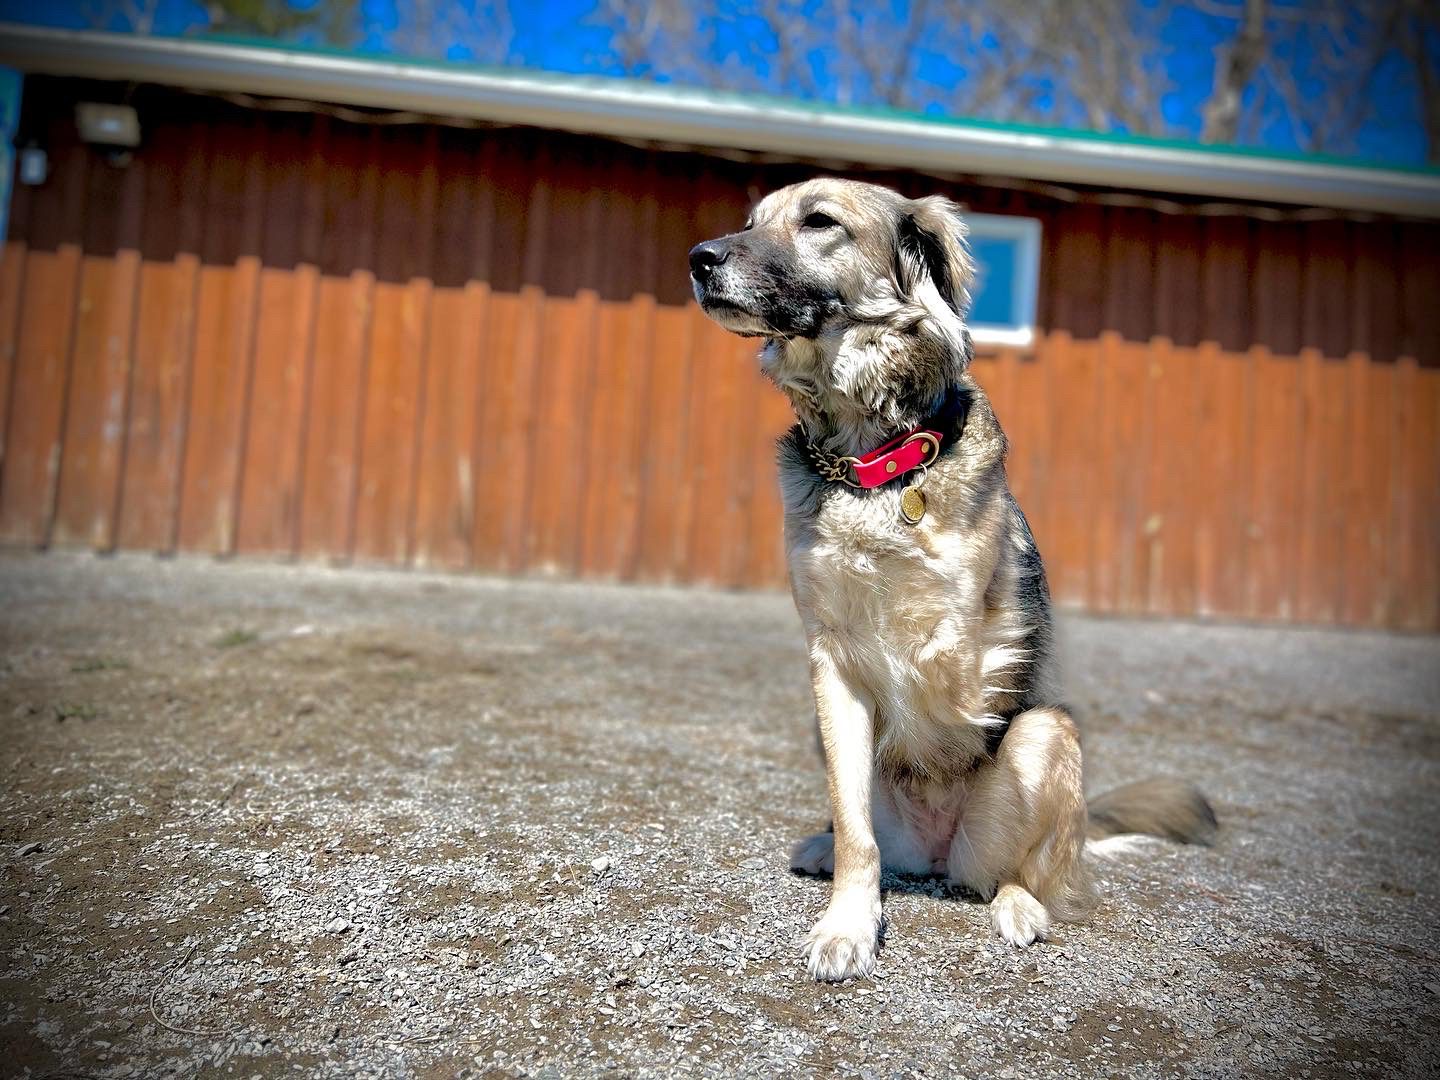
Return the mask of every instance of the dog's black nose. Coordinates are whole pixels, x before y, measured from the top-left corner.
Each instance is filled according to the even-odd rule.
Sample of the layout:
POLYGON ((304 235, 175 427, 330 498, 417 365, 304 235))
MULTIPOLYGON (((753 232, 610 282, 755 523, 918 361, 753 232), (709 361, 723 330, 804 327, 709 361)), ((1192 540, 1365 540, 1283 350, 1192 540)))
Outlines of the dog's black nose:
POLYGON ((702 282, 708 279, 716 268, 728 257, 729 252, 716 241, 708 241, 695 246, 689 253, 689 260, 692 276, 698 281, 702 282))

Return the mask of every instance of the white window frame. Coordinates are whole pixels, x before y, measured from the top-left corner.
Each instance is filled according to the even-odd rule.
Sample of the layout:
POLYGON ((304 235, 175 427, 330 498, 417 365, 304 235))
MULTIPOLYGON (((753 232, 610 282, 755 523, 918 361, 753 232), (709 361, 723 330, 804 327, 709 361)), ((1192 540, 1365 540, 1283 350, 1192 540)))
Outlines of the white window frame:
POLYGON ((978 344, 1025 347, 1033 343, 1038 305, 1038 287, 1042 224, 1039 219, 1021 216, 974 213, 966 211, 964 215, 970 234, 1018 241, 1011 285, 1012 307, 1019 306, 1023 318, 1013 326, 967 323, 973 341, 978 344))

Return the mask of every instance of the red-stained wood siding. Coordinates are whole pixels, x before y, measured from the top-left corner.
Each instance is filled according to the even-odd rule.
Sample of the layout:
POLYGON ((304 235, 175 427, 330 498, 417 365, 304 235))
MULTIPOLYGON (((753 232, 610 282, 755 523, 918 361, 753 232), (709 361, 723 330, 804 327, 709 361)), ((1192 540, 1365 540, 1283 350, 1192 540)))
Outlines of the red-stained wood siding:
MULTIPOLYGON (((31 79, 24 123, 49 146, 54 174, 42 188, 17 190, 0 270, 0 542, 298 557, 430 567, 765 587, 784 583, 772 438, 790 422, 786 402, 757 375, 752 346, 704 320, 689 297, 684 253, 698 240, 736 227, 753 196, 809 173, 802 166, 758 166, 546 132, 354 125, 316 115, 256 112, 174 92, 138 90, 146 143, 123 168, 74 143, 70 110, 85 84, 31 79)), ((1010 477, 1044 553, 1057 600, 1086 609, 1440 630, 1440 226, 1424 223, 1173 212, 879 174, 914 195, 939 189, 982 211, 1033 215, 1044 222, 1039 336, 1031 348, 983 350, 974 366, 1011 438, 1010 477)))

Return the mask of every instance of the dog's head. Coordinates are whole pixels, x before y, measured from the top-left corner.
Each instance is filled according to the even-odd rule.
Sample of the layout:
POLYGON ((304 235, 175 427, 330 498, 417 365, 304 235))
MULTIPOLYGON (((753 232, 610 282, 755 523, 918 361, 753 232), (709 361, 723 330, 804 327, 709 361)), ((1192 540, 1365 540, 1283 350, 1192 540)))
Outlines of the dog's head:
POLYGON ((769 339, 761 352, 762 370, 787 394, 807 431, 842 446, 865 447, 919 422, 970 362, 970 342, 963 323, 972 271, 962 221, 953 202, 938 196, 911 200, 886 187, 823 177, 782 189, 760 202, 742 231, 700 244, 689 253, 694 294, 708 316, 735 333, 769 339))
POLYGON ((705 313, 726 328, 743 335, 790 339, 816 339, 847 323, 878 322, 893 318, 898 306, 929 308, 958 321, 966 308, 972 268, 964 240, 965 228, 954 204, 938 195, 913 201, 883 186, 831 178, 820 178, 780 189, 758 204, 742 231, 698 244, 689 254, 693 289, 705 313))

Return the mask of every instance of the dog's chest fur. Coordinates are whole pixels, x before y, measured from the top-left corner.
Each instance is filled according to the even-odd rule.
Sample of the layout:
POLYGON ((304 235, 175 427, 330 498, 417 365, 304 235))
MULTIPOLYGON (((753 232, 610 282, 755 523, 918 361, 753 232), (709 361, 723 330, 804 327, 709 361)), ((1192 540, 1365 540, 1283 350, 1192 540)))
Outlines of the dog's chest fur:
POLYGON ((795 598, 813 648, 822 648, 866 689, 875 701, 876 753, 882 769, 921 781, 945 779, 970 768, 985 752, 985 725, 1024 706, 1033 690, 1027 645, 1042 614, 1015 602, 1028 537, 997 467, 974 469, 975 461, 955 453, 932 471, 924 487, 930 508, 918 526, 905 523, 899 515, 900 482, 867 493, 821 482, 801 459, 782 450, 782 479, 787 515, 787 554, 795 598))

